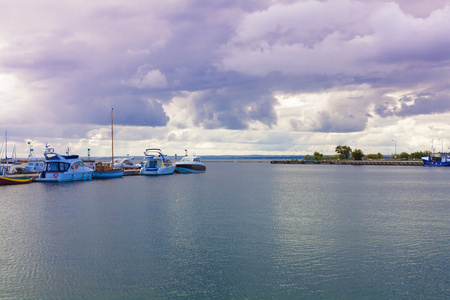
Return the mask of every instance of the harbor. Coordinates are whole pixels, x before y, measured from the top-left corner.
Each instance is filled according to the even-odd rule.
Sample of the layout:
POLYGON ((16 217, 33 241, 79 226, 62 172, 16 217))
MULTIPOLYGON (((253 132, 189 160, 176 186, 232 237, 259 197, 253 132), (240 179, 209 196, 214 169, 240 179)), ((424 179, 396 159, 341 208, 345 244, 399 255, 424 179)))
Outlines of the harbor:
POLYGON ((5 258, 0 270, 3 279, 2 296, 7 299, 326 299, 449 299, 447 290, 449 262, 449 222, 447 173, 445 168, 377 167, 341 167, 334 165, 308 165, 296 166, 261 163, 207 162, 207 172, 195 175, 149 176, 126 176, 122 178, 75 183, 55 184, 34 183, 20 186, 2 187, 0 249, 5 258))
MULTIPOLYGON (((390 159, 382 160, 330 160, 316 161, 310 160, 308 161, 300 159, 260 159, 262 158, 254 159, 245 158, 239 159, 234 158, 232 159, 220 159, 216 158, 214 159, 205 159, 204 162, 216 162, 239 163, 263 163, 278 164, 301 165, 341 165, 364 166, 410 166, 421 167, 425 166, 423 161, 415 160, 388 160, 390 159)), ((41 172, 27 173, 23 173, 23 169, 27 162, 24 158, 18 160, 19 165, 15 165, 16 173, 7 175, 10 178, 18 179, 26 177, 31 178, 34 183, 39 177, 41 172)), ((123 176, 135 176, 140 175, 140 167, 137 166, 124 168, 123 176)), ((95 159, 88 157, 90 158, 80 158, 86 166, 93 167, 96 163, 105 161, 106 160, 101 158, 95 159)), ((130 160, 128 159, 122 159, 122 163, 130 160)), ((132 166, 133 166, 133 163, 127 162, 132 166)))

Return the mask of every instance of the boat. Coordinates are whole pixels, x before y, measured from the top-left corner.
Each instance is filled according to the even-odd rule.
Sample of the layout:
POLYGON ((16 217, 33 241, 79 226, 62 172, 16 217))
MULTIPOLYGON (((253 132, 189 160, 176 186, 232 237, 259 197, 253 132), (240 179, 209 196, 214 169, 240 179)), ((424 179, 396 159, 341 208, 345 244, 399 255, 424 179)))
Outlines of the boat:
POLYGON ((187 150, 185 150, 186 154, 180 161, 175 163, 176 168, 175 171, 177 173, 202 173, 206 171, 206 166, 201 162, 201 158, 200 157, 195 155, 189 156, 187 154, 187 150))
POLYGON ((25 166, 24 171, 23 173, 27 174, 32 173, 39 173, 43 171, 44 170, 45 162, 40 160, 34 160, 32 161, 28 161, 27 166, 25 166))
POLYGON ((115 161, 114 167, 117 168, 123 168, 124 170, 124 175, 132 175, 139 174, 141 167, 142 169, 143 163, 136 164, 133 162, 134 158, 127 155, 126 157, 120 158, 115 161))
POLYGON ((173 165, 169 158, 162 154, 161 149, 155 148, 149 148, 144 152, 144 156, 145 164, 140 170, 139 175, 169 175, 174 173, 175 169, 175 165, 173 165))
POLYGON ((99 162, 95 163, 94 167, 94 171, 92 175, 94 179, 105 179, 118 178, 123 177, 124 173, 124 168, 120 166, 116 167, 114 163, 114 154, 113 131, 113 107, 111 110, 111 150, 112 148, 111 162, 99 162))
POLYGON ((84 162, 80 159, 78 155, 62 155, 55 152, 49 153, 44 153, 45 161, 44 171, 42 171, 36 181, 45 182, 59 182, 82 181, 91 180, 93 171, 92 169, 85 166, 84 162))
POLYGON ((450 154, 448 153, 437 153, 433 154, 430 154, 426 156, 423 156, 422 159, 424 166, 444 167, 450 167, 450 154))
POLYGON ((4 176, 0 176, 0 186, 7 185, 14 185, 31 183, 32 182, 32 178, 30 177, 14 177, 4 176))
POLYGON ((94 179, 104 179, 119 178, 123 177, 124 173, 124 169, 122 168, 116 168, 109 162, 96 162, 94 165, 94 171, 92 175, 94 179))
MULTIPOLYGON (((45 162, 43 159, 39 159, 35 156, 34 151, 32 147, 30 142, 28 142, 29 148, 28 162, 24 169, 23 173, 39 173, 43 171, 44 171, 45 162)), ((50 153, 54 152, 54 151, 53 147, 52 149, 49 144, 46 144, 45 147, 46 148, 45 153, 50 153)))
POLYGON ((21 177, 13 176, 9 176, 7 175, 10 168, 8 159, 7 154, 7 132, 5 135, 5 144, 4 142, 5 148, 5 163, 0 166, 1 167, 0 180, 0 186, 7 185, 14 185, 31 183, 33 178, 29 177, 25 177, 19 176, 21 177))
POLYGON ((0 150, 0 155, 2 158, 4 153, 5 157, 1 162, 0 160, 0 174, 5 175, 9 175, 17 173, 14 167, 13 168, 14 162, 12 157, 8 158, 7 152, 7 131, 5 131, 5 135, 4 139, 2 143, 2 146, 0 150))

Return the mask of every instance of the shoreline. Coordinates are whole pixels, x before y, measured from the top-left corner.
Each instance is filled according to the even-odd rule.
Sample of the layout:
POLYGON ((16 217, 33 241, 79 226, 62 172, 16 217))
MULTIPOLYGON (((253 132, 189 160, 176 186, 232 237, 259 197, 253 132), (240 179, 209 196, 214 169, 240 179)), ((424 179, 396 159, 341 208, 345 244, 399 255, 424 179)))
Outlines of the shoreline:
POLYGON ((332 161, 310 161, 304 162, 306 161, 286 160, 273 160, 269 162, 272 164, 324 164, 347 165, 371 165, 394 166, 424 166, 423 161, 411 160, 413 161, 405 160, 354 160, 332 161))
MULTIPOLYGON (((234 158, 205 158, 201 160, 206 163, 210 162, 229 163, 259 163, 282 164, 293 164, 297 165, 304 164, 312 164, 316 165, 324 164, 347 165, 373 165, 396 166, 425 166, 421 160, 364 160, 356 161, 358 160, 326 161, 306 161, 298 159, 293 158, 293 159, 284 158, 280 159, 266 158, 238 158, 232 157, 234 158)), ((101 161, 108 160, 104 158, 82 157, 80 158, 86 163, 92 163, 96 161, 101 161)), ((18 159, 17 161, 22 163, 14 166, 20 167, 27 164, 28 161, 24 159, 18 159)), ((176 160, 171 160, 174 162, 176 160)))

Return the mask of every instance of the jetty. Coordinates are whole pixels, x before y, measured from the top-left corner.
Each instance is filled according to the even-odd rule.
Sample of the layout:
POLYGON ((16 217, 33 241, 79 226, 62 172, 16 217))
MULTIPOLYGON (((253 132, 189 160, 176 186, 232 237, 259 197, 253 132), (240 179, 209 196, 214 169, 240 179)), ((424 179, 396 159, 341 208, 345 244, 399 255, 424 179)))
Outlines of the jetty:
POLYGON ((327 164, 350 165, 364 165, 399 166, 424 166, 423 161, 407 160, 347 160, 335 161, 337 160, 329 161, 314 161, 292 160, 273 160, 269 163, 274 164, 327 164))
POLYGON ((411 161, 391 160, 368 160, 364 161, 364 160, 359 161, 353 160, 349 160, 347 161, 343 161, 339 162, 339 164, 346 165, 375 165, 396 166, 424 166, 423 162, 421 161, 411 161))

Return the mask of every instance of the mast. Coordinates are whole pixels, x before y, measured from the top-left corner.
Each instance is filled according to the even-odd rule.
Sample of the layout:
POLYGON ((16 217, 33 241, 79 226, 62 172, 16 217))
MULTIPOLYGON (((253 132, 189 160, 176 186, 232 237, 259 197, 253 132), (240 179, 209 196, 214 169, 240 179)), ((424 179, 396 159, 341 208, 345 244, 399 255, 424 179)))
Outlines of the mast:
POLYGON ((114 151, 113 134, 113 108, 111 108, 111 137, 112 153, 112 162, 111 166, 113 169, 114 165, 114 151))
POLYGON ((7 129, 5 132, 5 163, 7 163, 7 129))
POLYGON ((6 176, 7 168, 6 170, 7 166, 7 129, 5 132, 5 159, 4 163, 2 167, 2 176, 6 176))

